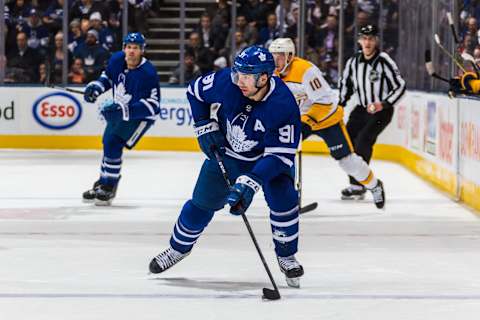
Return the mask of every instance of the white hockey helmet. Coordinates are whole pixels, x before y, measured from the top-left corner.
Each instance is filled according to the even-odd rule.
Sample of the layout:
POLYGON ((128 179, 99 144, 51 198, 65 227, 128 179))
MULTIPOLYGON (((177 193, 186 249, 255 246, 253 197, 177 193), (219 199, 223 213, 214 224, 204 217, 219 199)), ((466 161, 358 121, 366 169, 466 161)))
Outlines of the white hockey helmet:
POLYGON ((283 53, 295 55, 295 46, 293 42, 290 38, 278 38, 274 40, 270 43, 269 50, 272 53, 283 53))
POLYGON ((274 40, 270 43, 269 50, 272 54, 275 53, 284 53, 286 57, 286 63, 285 65, 279 73, 282 74, 287 68, 293 59, 295 55, 295 45, 293 41, 289 38, 278 38, 274 40))

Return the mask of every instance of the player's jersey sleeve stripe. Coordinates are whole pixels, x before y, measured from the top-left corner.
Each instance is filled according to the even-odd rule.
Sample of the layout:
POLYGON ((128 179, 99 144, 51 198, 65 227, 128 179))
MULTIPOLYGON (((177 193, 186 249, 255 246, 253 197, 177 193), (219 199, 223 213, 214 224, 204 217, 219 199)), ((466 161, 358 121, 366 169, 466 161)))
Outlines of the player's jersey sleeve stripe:
POLYGON ((292 154, 296 154, 296 150, 297 151, 295 148, 277 147, 269 147, 265 148, 265 153, 281 153, 292 154))
POLYGON ((98 86, 102 89, 103 92, 105 92, 105 87, 101 81, 93 81, 92 84, 94 84, 98 86))
POLYGON ((142 102, 148 109, 151 114, 154 115, 155 113, 153 106, 148 102, 144 99, 141 99, 140 102, 142 102))
POLYGON ((195 81, 194 86, 194 94, 197 99, 202 102, 204 102, 204 101, 201 97, 199 91, 199 83, 201 78, 199 78, 195 81))
POLYGON ((150 98, 148 98, 145 100, 153 104, 157 107, 161 106, 160 105, 159 101, 156 99, 150 98))

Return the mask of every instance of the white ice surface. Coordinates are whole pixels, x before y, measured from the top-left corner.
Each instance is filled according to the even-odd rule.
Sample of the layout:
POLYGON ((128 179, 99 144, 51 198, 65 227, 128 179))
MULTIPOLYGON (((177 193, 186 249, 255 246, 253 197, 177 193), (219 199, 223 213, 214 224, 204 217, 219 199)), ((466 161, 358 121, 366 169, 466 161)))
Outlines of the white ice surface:
POLYGON ((113 206, 105 208, 81 203, 80 196, 97 178, 100 152, 36 151, 0 151, 0 320, 33 319, 37 320, 210 319, 247 320, 258 319, 357 319, 364 320, 420 319, 425 320, 480 319, 480 221, 475 214, 451 200, 400 166, 389 162, 373 161, 373 170, 384 181, 388 198, 385 211, 376 210, 369 196, 362 202, 339 201, 339 193, 347 181, 341 170, 330 157, 304 156, 304 203, 319 202, 319 209, 301 217, 301 234, 298 258, 305 268, 301 289, 288 289, 275 261, 266 206, 261 194, 257 195, 248 216, 283 297, 280 301, 266 302, 261 300, 261 288, 271 286, 241 219, 223 211, 218 213, 199 241, 192 254, 172 269, 160 276, 147 274, 150 259, 166 247, 174 223, 185 200, 190 197, 202 160, 200 153, 127 152, 122 171, 123 177, 113 206))

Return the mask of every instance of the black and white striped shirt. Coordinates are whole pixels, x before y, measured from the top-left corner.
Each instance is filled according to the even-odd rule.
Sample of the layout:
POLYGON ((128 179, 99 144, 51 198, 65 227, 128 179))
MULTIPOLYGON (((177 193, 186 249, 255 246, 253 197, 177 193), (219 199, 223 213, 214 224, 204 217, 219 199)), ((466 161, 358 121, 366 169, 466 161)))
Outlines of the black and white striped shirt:
POLYGON ((376 102, 381 102, 385 108, 394 106, 400 99, 405 92, 405 82, 402 78, 396 64, 386 52, 377 52, 371 59, 366 60, 361 52, 359 52, 347 61, 339 86, 339 104, 344 107, 353 94, 357 94, 358 103, 365 108, 370 104, 376 102))

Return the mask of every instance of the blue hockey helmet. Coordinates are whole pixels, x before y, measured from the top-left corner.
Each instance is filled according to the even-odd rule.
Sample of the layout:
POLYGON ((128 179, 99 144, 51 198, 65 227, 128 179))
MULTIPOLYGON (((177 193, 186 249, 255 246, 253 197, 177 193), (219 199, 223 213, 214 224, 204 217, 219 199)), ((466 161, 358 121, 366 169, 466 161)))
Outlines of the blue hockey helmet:
POLYGON ((232 67, 232 81, 237 84, 238 78, 238 73, 248 74, 252 74, 256 76, 257 80, 263 74, 267 74, 268 77, 271 77, 275 69, 275 64, 273 56, 268 50, 262 47, 256 46, 249 46, 243 50, 235 57, 234 64, 232 67))
POLYGON ((124 47, 128 44, 135 44, 139 45, 143 52, 146 44, 145 39, 145 38, 141 33, 137 32, 130 32, 132 33, 128 33, 123 39, 123 47, 124 47))

